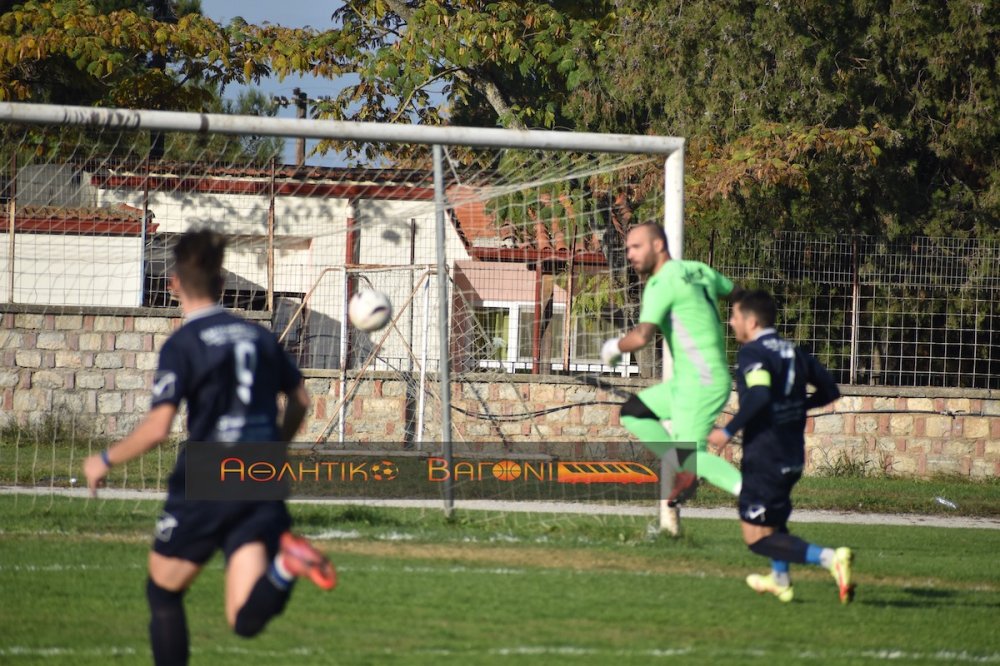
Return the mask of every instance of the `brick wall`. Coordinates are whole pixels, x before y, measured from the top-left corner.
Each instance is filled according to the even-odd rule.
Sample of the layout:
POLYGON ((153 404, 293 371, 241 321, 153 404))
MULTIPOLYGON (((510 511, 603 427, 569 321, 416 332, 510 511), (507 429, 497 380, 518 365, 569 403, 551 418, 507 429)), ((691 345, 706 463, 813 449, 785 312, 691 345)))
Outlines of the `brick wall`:
MULTIPOLYGON (((40 308, 0 305, 0 390, 1 420, 26 424, 39 423, 53 416, 73 419, 95 434, 117 437, 131 430, 148 408, 150 387, 160 345, 181 322, 178 310, 40 308)), ((844 397, 807 424, 807 450, 810 469, 850 463, 907 475, 950 473, 980 478, 1000 476, 1000 395, 991 392, 942 389, 896 389, 881 387, 842 387, 844 397)), ((455 377, 452 388, 453 439, 478 442, 525 441, 547 442, 545 451, 559 455, 579 455, 579 442, 627 442, 628 434, 619 423, 616 405, 624 399, 613 390, 593 388, 568 377, 506 376, 504 383, 489 383, 474 375, 455 377), (499 422, 476 416, 486 413, 505 415, 553 410, 530 419, 499 422)), ((416 422, 417 378, 384 373, 364 378, 346 407, 345 430, 347 440, 357 442, 410 440, 416 422)), ((306 383, 315 403, 302 439, 312 440, 325 431, 335 441, 341 376, 336 371, 306 371, 306 383)), ((440 435, 439 402, 429 398, 426 409, 425 441, 437 441, 440 435)), ((635 391, 649 384, 643 380, 606 379, 617 390, 635 391)), ((738 461, 739 447, 730 447, 724 455, 738 461)), ((430 390, 437 391, 436 377, 429 376, 430 390)))

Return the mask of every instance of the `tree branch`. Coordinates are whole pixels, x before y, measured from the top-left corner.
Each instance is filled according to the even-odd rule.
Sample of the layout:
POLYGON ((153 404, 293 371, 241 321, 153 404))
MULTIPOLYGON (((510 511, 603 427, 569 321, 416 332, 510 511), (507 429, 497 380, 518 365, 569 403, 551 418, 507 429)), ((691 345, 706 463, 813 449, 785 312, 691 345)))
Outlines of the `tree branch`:
POLYGON ((482 94, 493 108, 499 117, 508 119, 505 124, 511 129, 527 129, 526 125, 518 118, 513 115, 510 105, 500 88, 493 82, 479 77, 475 78, 465 70, 457 70, 456 77, 472 87, 482 94))
POLYGON ((411 91, 405 100, 401 103, 399 108, 390 120, 390 124, 396 122, 405 111, 410 102, 417 91, 422 89, 429 85, 433 82, 450 74, 458 72, 460 68, 454 67, 440 72, 429 78, 411 91))
MULTIPOLYGON (((510 104, 500 88, 494 82, 482 77, 475 77, 465 69, 456 69, 455 74, 457 78, 482 94, 490 105, 501 119, 506 119, 505 124, 511 129, 527 129, 526 125, 518 118, 514 117, 510 104)), ((385 0, 386 4, 392 11, 409 24, 414 14, 413 10, 400 0, 385 0)))

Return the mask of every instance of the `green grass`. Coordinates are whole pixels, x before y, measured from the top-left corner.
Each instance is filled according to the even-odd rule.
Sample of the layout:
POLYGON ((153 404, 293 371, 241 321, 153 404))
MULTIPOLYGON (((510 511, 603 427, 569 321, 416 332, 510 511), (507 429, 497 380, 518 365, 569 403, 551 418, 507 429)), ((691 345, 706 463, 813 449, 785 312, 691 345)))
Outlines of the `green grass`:
MULTIPOLYGON (((817 509, 877 513, 913 513, 963 516, 1000 517, 1000 478, 976 480, 952 476, 939 476, 925 479, 901 477, 844 477, 806 476, 796 485, 794 499, 796 509, 817 509), (950 501, 958 508, 950 508, 936 501, 937 496, 950 501)), ((692 506, 732 506, 732 500, 728 494, 703 484, 692 506)))
MULTIPOLYGON (((463 512, 449 521, 433 510, 293 505, 298 529, 319 539, 340 569, 340 587, 330 594, 300 584, 286 612, 255 640, 239 640, 226 628, 222 608, 222 567, 215 559, 187 596, 194 663, 243 664, 250 660, 302 664, 712 663, 811 664, 1000 662, 1000 572, 996 565, 1000 531, 844 525, 792 525, 802 537, 827 545, 850 545, 856 549, 858 594, 854 605, 841 606, 828 573, 811 567, 795 567, 796 601, 789 605, 752 594, 741 581, 749 571, 764 570, 766 563, 743 548, 736 521, 687 520, 683 539, 648 538, 643 518, 524 515, 463 512)), ((65 664, 148 663, 144 590, 145 560, 156 503, 0 495, 0 662, 7 664, 65 664)))

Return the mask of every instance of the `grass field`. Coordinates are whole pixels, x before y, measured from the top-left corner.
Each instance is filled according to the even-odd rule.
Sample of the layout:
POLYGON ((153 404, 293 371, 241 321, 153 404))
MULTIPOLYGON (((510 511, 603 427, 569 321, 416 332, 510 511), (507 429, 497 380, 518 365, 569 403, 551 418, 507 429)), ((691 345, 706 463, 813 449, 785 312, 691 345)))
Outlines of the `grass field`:
MULTIPOLYGON (((186 598, 194 663, 242 664, 251 659, 286 664, 568 663, 572 664, 691 663, 849 664, 862 663, 1000 663, 1000 566, 1000 530, 953 529, 819 524, 793 526, 803 537, 827 545, 850 545, 857 550, 855 604, 841 607, 830 575, 816 568, 795 567, 796 600, 788 605, 749 592, 742 580, 749 571, 765 571, 767 562, 744 549, 736 521, 688 520, 683 539, 648 538, 646 518, 461 513, 449 522, 437 511, 294 505, 299 530, 318 539, 340 569, 340 587, 330 594, 301 583, 284 615, 255 640, 242 640, 229 633, 222 614, 222 563, 214 559, 186 598)), ((149 533, 159 505, 153 502, 0 496, 0 664, 65 664, 149 663, 144 585, 149 533)))

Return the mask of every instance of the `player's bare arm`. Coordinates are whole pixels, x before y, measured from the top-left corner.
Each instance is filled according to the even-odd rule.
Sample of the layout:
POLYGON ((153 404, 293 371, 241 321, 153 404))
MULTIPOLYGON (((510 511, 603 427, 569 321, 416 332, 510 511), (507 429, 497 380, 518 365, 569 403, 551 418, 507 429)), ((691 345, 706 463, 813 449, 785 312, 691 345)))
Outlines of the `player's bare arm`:
POLYGON ((176 406, 169 404, 162 404, 151 409, 142 422, 127 436, 100 453, 88 457, 84 463, 84 472, 91 495, 95 497, 98 485, 106 476, 111 466, 127 462, 144 454, 165 440, 169 435, 172 422, 177 410, 176 406))
POLYGON ((311 401, 307 391, 305 388, 304 383, 300 383, 288 396, 281 427, 281 435, 283 441, 290 442, 298 431, 310 407, 311 401))
POLYGON ((716 428, 708 435, 707 442, 710 447, 718 448, 722 448, 730 441, 731 437, 726 430, 720 428, 716 428))
POLYGON ((628 353, 636 351, 646 346, 651 343, 657 331, 657 327, 651 323, 640 323, 619 340, 618 346, 622 353, 628 353))

